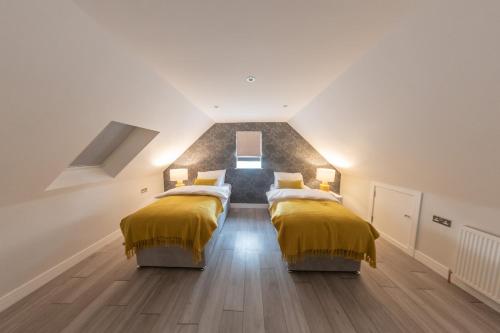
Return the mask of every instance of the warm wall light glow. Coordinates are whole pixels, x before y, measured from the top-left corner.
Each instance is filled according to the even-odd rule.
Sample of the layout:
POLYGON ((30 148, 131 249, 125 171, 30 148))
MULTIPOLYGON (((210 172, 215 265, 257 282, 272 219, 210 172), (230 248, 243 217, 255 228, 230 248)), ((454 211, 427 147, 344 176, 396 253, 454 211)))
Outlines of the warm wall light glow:
POLYGON ((342 156, 338 154, 333 153, 329 152, 322 152, 322 154, 326 159, 329 163, 336 167, 343 169, 347 169, 352 167, 353 163, 342 156))
POLYGON ((174 152, 167 152, 165 153, 160 155, 156 157, 152 160, 152 164, 155 166, 160 167, 167 166, 174 162, 180 155, 180 153, 174 152))

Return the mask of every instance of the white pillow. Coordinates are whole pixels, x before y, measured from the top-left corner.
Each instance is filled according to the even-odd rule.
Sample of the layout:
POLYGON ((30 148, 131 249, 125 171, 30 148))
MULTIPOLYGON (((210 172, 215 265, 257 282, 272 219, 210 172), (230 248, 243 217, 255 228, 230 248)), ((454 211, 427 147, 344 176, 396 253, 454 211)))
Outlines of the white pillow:
POLYGON ((274 185, 277 190, 279 187, 278 181, 281 180, 285 180, 290 181, 299 180, 301 181, 303 186, 304 186, 303 177, 301 173, 292 173, 278 172, 274 172, 274 185))
POLYGON ((197 178, 202 179, 217 179, 215 186, 223 186, 225 180, 225 176, 226 170, 224 169, 222 170, 217 170, 201 172, 199 170, 197 177, 197 178))

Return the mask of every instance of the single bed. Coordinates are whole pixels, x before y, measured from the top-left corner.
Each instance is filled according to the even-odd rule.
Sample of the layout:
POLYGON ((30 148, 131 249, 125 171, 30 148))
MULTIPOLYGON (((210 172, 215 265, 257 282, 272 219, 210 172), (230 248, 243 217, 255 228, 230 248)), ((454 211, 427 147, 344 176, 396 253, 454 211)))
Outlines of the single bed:
POLYGON ((138 266, 204 268, 208 263, 229 211, 229 199, 231 192, 231 184, 224 184, 220 186, 210 186, 196 185, 179 187, 165 192, 157 197, 157 201, 146 207, 124 218, 120 224, 125 240, 126 254, 130 257, 135 253, 138 266))
POLYGON ((373 226, 360 218, 342 205, 333 193, 311 189, 306 187, 290 189, 273 186, 267 194, 272 222, 276 229, 278 241, 284 258, 290 271, 330 271, 359 272, 362 260, 367 261, 372 267, 376 267, 376 260, 375 239, 380 236, 373 226))

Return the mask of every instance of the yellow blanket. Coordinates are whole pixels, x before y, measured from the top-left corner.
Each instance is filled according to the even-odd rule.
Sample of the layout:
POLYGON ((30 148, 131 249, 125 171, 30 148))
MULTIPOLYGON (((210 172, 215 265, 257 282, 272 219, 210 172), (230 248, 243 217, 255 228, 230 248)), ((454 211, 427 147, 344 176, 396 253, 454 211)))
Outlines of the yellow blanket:
POLYGON ((206 195, 176 195, 162 198, 153 203, 122 219, 120 226, 125 240, 124 244, 127 257, 131 258, 138 249, 165 246, 177 245, 187 249, 191 249, 193 253, 193 259, 197 262, 201 261, 201 254, 204 247, 217 227, 217 218, 224 209, 219 198, 206 195))
POLYGON ((376 267, 376 258, 375 239, 380 236, 373 226, 360 218, 337 202, 331 201, 296 199, 274 202, 270 208, 271 219, 278 232, 278 241, 284 258, 290 262, 295 262, 306 255, 320 255, 337 256, 357 260, 366 260, 372 267, 376 267))

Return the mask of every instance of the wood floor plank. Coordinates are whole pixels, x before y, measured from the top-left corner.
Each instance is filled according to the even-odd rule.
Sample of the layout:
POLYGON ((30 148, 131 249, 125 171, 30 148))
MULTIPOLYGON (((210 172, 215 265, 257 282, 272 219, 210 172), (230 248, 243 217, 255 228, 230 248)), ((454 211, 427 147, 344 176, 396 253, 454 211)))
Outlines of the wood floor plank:
POLYGON ((299 299, 295 285, 292 279, 283 264, 281 258, 281 254, 277 253, 274 258, 277 281, 279 290, 281 295, 282 305, 284 311, 285 321, 289 332, 310 332, 304 312, 299 299))
POLYGON ((243 311, 244 298, 245 284, 245 259, 246 253, 241 251, 235 251, 233 255, 231 266, 229 282, 227 286, 226 295, 224 305, 224 310, 243 311))
MULTIPOLYGON (((200 277, 204 272, 198 270, 188 269, 181 269, 182 274, 182 278, 177 279, 173 289, 174 293, 169 294, 169 298, 165 301, 164 306, 161 312, 158 320, 152 332, 170 332, 179 329, 178 325, 181 321, 182 316, 188 304, 193 289, 200 277)), ((199 326, 195 325, 196 329, 199 326)))
POLYGON ((429 305, 434 311, 440 313, 441 316, 447 318, 450 322, 454 321, 461 330, 469 332, 477 331, 478 332, 498 332, 499 325, 493 330, 488 324, 472 315, 471 317, 470 309, 465 308, 458 303, 444 299, 434 290, 420 290, 429 305))
POLYGON ((230 266, 232 259, 233 251, 224 251, 223 254, 220 267, 216 273, 212 282, 210 288, 206 302, 202 312, 198 327, 200 332, 214 332, 218 331, 222 315, 225 297, 225 288, 229 280, 230 266))
POLYGON ((53 298, 53 303, 73 303, 79 297, 90 289, 97 283, 105 276, 117 268, 121 263, 118 259, 118 255, 113 255, 105 261, 98 266, 94 273, 87 277, 83 278, 73 278, 69 279, 62 289, 60 293, 53 298))
POLYGON ((319 301, 325 311, 325 315, 328 320, 333 331, 338 332, 352 333, 356 332, 354 327, 342 306, 341 301, 336 294, 332 293, 325 280, 323 275, 320 273, 314 273, 310 278, 310 283, 315 291, 319 301))
POLYGON ((332 332, 332 328, 330 325, 326 315, 320 302, 316 295, 314 290, 311 284, 307 282, 301 282, 296 284, 297 291, 302 305, 307 322, 311 332, 332 332))
POLYGON ((343 282, 361 307, 365 309, 364 313, 367 313, 371 320, 379 329, 382 328, 386 332, 398 332, 407 330, 416 333, 423 332, 423 329, 395 302, 389 296, 375 281, 371 280, 369 276, 359 276, 355 279, 345 279, 343 282))
POLYGON ((196 324, 177 324, 175 328, 175 333, 197 333, 198 331, 198 325, 196 324))
POLYGON ((349 318, 356 331, 361 332, 382 332, 382 330, 377 329, 376 325, 372 321, 369 315, 366 313, 364 308, 360 306, 356 300, 343 283, 341 279, 333 274, 325 275, 325 279, 331 292, 342 300, 341 304, 346 314, 349 318))
POLYGON ((183 333, 204 332, 323 332, 499 332, 500 315, 464 291, 451 285, 428 268, 384 240, 377 240, 378 268, 372 269, 363 263, 360 276, 347 273, 289 273, 281 258, 275 232, 266 209, 235 209, 230 211, 228 218, 214 247, 213 256, 204 271, 191 269, 147 268, 137 269, 135 259, 126 260, 121 242, 117 240, 63 273, 38 290, 0 314, 0 332, 179 332, 183 333))
POLYGON ((363 262, 361 271, 363 275, 367 275, 379 285, 379 286, 384 287, 396 287, 396 286, 390 277, 385 274, 382 270, 370 267, 366 262, 363 262))
POLYGON ((98 312, 102 310, 102 309, 110 299, 112 297, 118 294, 123 291, 125 286, 128 282, 120 281, 115 281, 102 293, 89 304, 83 311, 79 313, 77 317, 71 321, 69 325, 65 327, 62 331, 63 333, 77 332, 81 331, 89 322, 91 322, 98 312))
POLYGON ((262 293, 259 260, 259 256, 257 252, 247 252, 245 259, 245 268, 244 299, 243 332, 256 333, 265 332, 264 323, 262 293))
POLYGON ((387 287, 383 287, 385 291, 406 313, 413 318, 413 319, 424 331, 429 332, 446 332, 446 326, 441 326, 428 311, 420 305, 413 301, 404 291, 399 288, 387 287))
POLYGON ((270 268, 271 269, 261 269, 260 273, 261 281, 262 299, 263 305, 264 323, 265 331, 268 332, 285 333, 287 330, 283 309, 283 303, 274 269, 270 268))
MULTIPOLYGON (((76 294, 71 303, 51 303, 40 308, 39 311, 34 311, 30 313, 30 321, 33 325, 28 322, 22 323, 23 327, 29 327, 29 329, 19 329, 19 332, 30 331, 32 326, 36 327, 36 331, 40 332, 44 331, 59 332, 66 326, 103 291, 108 287, 111 282, 111 278, 112 274, 121 261, 117 259, 116 254, 111 254, 109 264, 105 266, 94 274, 87 278, 81 278, 81 280, 86 280, 85 284, 80 285, 76 290, 76 294)), ((68 289, 63 286, 62 291, 67 295, 68 289)), ((62 294, 58 292, 55 296, 56 299, 62 294)), ((72 279, 70 276, 67 280, 72 279)))
POLYGON ((138 332, 144 333, 151 332, 153 328, 158 320, 159 316, 158 314, 148 314, 138 313, 130 320, 130 324, 122 329, 121 332, 126 333, 140 333, 138 332))
POLYGON ((228 311, 224 310, 222 315, 221 324, 219 332, 224 333, 239 333, 243 332, 243 311, 228 311))
MULTIPOLYGON (((182 317, 179 323, 182 324, 198 324, 206 304, 211 287, 212 282, 216 276, 222 264, 224 249, 223 251, 224 239, 228 235, 224 234, 220 234, 221 238, 217 241, 211 261, 205 269, 196 283, 194 287, 186 307, 184 310, 182 317)), ((223 231, 224 233, 226 225, 230 221, 226 221, 223 231)))
POLYGON ((98 252, 94 254, 93 254, 90 260, 83 265, 82 266, 79 270, 72 275, 72 277, 77 277, 82 278, 90 276, 93 273, 98 269, 99 269, 99 266, 106 262, 108 258, 105 253, 98 252))
MULTIPOLYGON (((125 306, 129 304, 136 299, 137 295, 141 294, 144 289, 145 285, 150 284, 149 277, 153 275, 154 270, 149 268, 144 268, 139 271, 133 280, 127 281, 127 286, 122 293, 115 295, 108 301, 108 305, 125 306)), ((155 279, 161 279, 158 275, 155 279)))
POLYGON ((179 287, 179 281, 182 271, 173 269, 167 272, 162 276, 159 287, 150 296, 147 300, 141 311, 142 314, 161 314, 171 301, 179 287))
POLYGON ((497 312, 487 305, 481 302, 482 303, 471 303, 472 307, 474 308, 476 313, 479 316, 492 327, 499 327, 500 325, 500 312, 497 312))
POLYGON ((152 274, 141 279, 134 283, 141 288, 130 288, 134 291, 132 296, 129 300, 128 296, 130 293, 125 298, 128 302, 122 302, 124 309, 109 327, 109 332, 121 332, 130 327, 134 324, 135 318, 141 314, 141 310, 152 293, 154 293, 159 286, 161 279, 161 275, 157 274, 152 274))
POLYGON ((83 332, 101 333, 105 333, 109 332, 111 326, 117 319, 125 309, 121 306, 105 306, 98 312, 96 314, 92 319, 92 320, 88 322, 82 331, 83 332))
POLYGON ((452 284, 448 283, 448 281, 437 274, 433 272, 429 272, 425 273, 421 272, 410 272, 415 276, 416 276, 434 290, 442 290, 449 297, 459 302, 479 302, 479 300, 458 287, 452 284))

